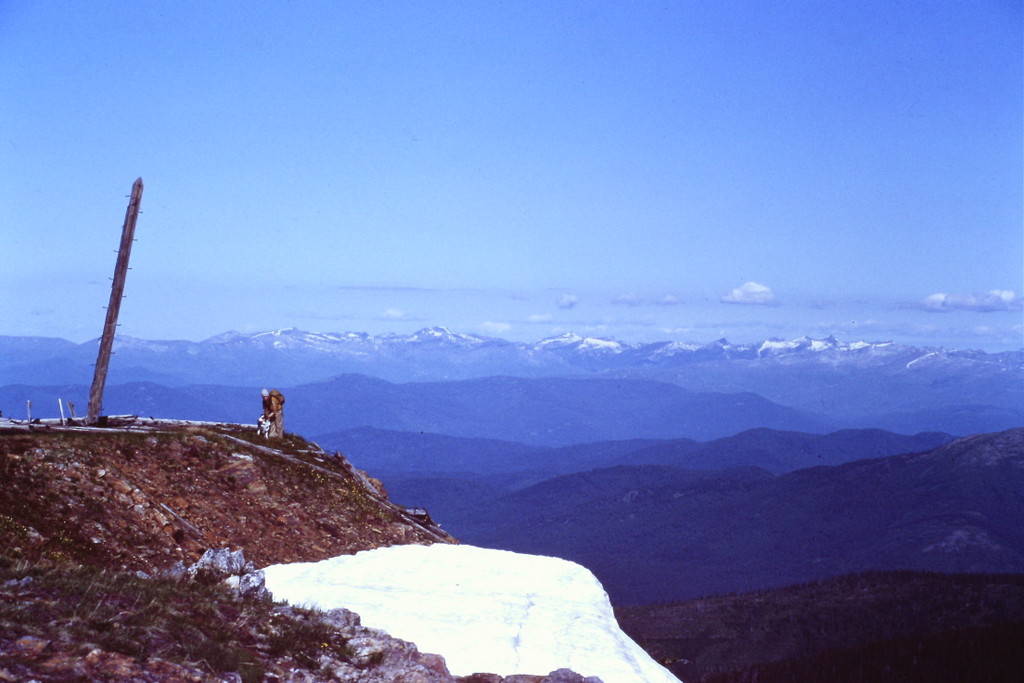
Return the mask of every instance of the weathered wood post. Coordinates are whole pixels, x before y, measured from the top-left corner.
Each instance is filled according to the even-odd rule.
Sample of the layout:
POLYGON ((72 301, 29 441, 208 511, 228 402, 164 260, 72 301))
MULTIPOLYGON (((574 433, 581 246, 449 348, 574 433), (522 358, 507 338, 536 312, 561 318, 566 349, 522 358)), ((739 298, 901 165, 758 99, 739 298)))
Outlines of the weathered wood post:
POLYGON ((93 425, 97 423, 102 406, 102 397, 111 354, 124 287, 137 218, 143 190, 143 182, 141 177, 134 182, 130 199, 127 209, 115 269, 112 288, 90 393, 86 424, 93 425))

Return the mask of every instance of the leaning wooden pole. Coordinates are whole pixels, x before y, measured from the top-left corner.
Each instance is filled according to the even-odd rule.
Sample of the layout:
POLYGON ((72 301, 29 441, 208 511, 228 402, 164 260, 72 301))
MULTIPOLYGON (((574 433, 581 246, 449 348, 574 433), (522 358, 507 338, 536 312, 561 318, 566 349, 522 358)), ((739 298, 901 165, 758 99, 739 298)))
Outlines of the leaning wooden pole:
POLYGON ((102 406, 102 398, 113 345, 128 267, 129 260, 143 189, 143 182, 141 177, 134 182, 124 222, 108 307, 90 393, 86 424, 93 425, 98 422, 102 406))

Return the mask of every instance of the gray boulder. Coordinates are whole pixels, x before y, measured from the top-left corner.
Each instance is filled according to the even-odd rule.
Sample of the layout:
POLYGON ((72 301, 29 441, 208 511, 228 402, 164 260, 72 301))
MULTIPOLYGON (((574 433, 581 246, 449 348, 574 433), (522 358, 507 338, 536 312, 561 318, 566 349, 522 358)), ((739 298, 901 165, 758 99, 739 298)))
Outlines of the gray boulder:
POLYGON ((221 549, 208 549, 197 562, 184 570, 184 577, 203 583, 225 582, 244 597, 259 599, 269 599, 271 595, 265 586, 264 572, 255 568, 251 562, 246 561, 242 549, 233 551, 227 548, 221 549))
POLYGON ((254 566, 250 563, 246 563, 242 549, 233 551, 227 548, 206 550, 199 560, 187 569, 189 574, 194 579, 202 577, 215 581, 223 580, 231 576, 239 576, 255 570, 254 566))

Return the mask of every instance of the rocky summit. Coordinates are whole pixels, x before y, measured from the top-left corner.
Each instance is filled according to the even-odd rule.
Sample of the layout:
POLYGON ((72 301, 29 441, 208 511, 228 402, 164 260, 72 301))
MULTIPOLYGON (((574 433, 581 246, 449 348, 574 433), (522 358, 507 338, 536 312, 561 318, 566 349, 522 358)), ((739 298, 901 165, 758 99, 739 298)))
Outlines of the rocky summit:
POLYGON ((126 425, 103 430, 37 425, 30 431, 12 426, 3 431, 2 489, 0 493, 0 541, 13 558, 35 561, 40 559, 67 560, 96 566, 152 572, 194 562, 209 548, 241 548, 256 565, 316 560, 393 544, 453 542, 439 527, 426 526, 403 509, 390 503, 381 484, 356 469, 341 454, 331 454, 293 435, 272 443, 258 437, 254 429, 233 425, 132 419, 126 425))
POLYGON ((322 613, 270 601, 255 566, 317 560, 392 545, 457 542, 421 512, 391 504, 382 484, 353 467, 341 453, 330 453, 294 435, 269 443, 245 425, 111 418, 105 428, 88 428, 54 422, 29 424, 0 420, 0 651, 0 681, 333 681, 447 683, 456 681, 582 683, 587 680, 570 671, 504 678, 496 674, 452 677, 442 656, 419 652, 416 646, 360 624, 359 616, 343 609, 322 613))

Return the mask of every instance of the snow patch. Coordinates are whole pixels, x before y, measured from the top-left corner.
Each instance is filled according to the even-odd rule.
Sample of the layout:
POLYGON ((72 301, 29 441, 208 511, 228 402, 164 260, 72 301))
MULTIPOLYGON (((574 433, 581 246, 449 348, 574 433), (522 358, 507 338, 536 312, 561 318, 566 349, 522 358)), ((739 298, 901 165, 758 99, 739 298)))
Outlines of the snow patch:
POLYGON ((762 343, 757 352, 758 356, 768 353, 782 352, 794 350, 800 346, 800 341, 767 340, 762 343))
POLYGON ((905 367, 907 369, 911 369, 911 367, 921 362, 938 355, 939 354, 935 352, 931 352, 919 357, 907 363, 905 367))
POLYGON ((623 345, 615 341, 588 337, 581 341, 580 348, 583 349, 598 351, 619 352, 623 351, 623 345))
POLYGON ((543 675, 560 668, 569 668, 585 676, 598 676, 606 683, 679 683, 676 678, 623 633, 616 622, 606 592, 588 569, 566 560, 463 545, 436 544, 429 546, 408 545, 383 548, 311 563, 273 565, 264 569, 266 585, 277 600, 324 609, 344 607, 361 615, 363 624, 416 644, 419 650, 443 655, 453 676, 479 672, 543 675))
POLYGON ((574 333, 566 333, 559 336, 544 339, 537 342, 532 346, 539 348, 552 347, 556 346, 558 347, 569 346, 580 342, 584 339, 574 333))
POLYGON ((545 339, 535 343, 532 347, 541 349, 556 348, 574 348, 579 351, 592 352, 607 352, 618 353, 623 351, 626 346, 616 341, 591 337, 582 337, 574 333, 566 333, 559 336, 545 339))

